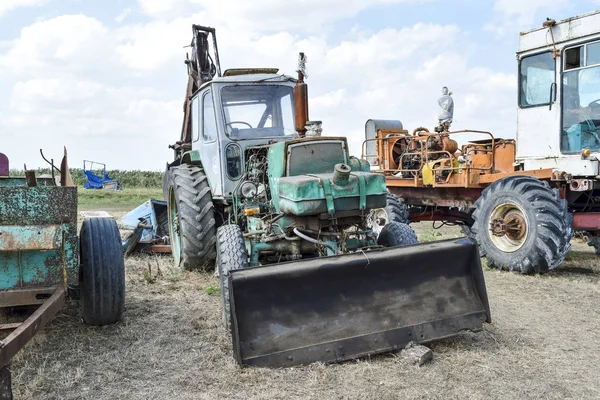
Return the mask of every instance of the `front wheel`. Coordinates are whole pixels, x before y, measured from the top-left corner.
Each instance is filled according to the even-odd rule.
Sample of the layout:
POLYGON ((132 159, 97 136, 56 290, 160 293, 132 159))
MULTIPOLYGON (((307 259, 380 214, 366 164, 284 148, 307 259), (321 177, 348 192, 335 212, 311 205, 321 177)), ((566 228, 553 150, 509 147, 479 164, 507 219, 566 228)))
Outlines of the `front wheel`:
POLYGON ((557 189, 552 189, 547 183, 532 177, 522 176, 513 176, 495 182, 485 189, 476 203, 476 208, 472 215, 474 222, 472 229, 477 241, 486 255, 489 267, 528 274, 546 272, 555 268, 563 261, 570 248, 570 243, 573 233, 571 226, 571 216, 567 210, 567 202, 561 198, 557 189))
POLYGON ((124 259, 119 230, 113 218, 92 218, 84 220, 80 234, 80 280, 82 316, 85 323, 92 325, 105 325, 115 323, 120 319, 124 309, 125 287, 124 259))
POLYGON ((241 228, 237 225, 232 224, 221 226, 217 231, 217 265, 219 276, 222 300, 222 317, 224 329, 228 332, 231 332, 231 319, 230 296, 230 291, 228 278, 230 271, 247 268, 248 264, 248 259, 245 242, 241 228))

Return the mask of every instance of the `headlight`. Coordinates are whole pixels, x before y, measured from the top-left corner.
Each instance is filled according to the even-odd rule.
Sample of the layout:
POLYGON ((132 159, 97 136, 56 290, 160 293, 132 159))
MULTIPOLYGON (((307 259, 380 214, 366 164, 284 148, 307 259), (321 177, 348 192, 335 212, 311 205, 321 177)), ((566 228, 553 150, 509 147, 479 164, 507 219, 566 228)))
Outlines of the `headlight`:
POLYGON ((226 162, 226 168, 227 174, 230 179, 238 179, 242 174, 242 152, 240 146, 234 143, 230 143, 226 148, 225 152, 226 162))

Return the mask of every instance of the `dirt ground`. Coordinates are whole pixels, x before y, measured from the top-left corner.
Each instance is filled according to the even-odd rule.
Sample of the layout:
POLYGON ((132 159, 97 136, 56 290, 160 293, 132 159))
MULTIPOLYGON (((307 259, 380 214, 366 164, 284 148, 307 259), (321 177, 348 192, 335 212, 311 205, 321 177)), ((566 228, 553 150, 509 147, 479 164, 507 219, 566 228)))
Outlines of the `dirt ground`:
MULTIPOLYGON (((431 344, 435 359, 421 368, 406 363, 398 354, 388 354, 335 365, 314 364, 306 367, 284 369, 240 368, 233 360, 230 339, 222 332, 220 316, 220 296, 217 279, 208 273, 181 272, 172 269, 170 257, 137 256, 126 259, 127 290, 126 309, 122 322, 108 327, 91 327, 81 324, 77 303, 72 302, 25 347, 12 364, 15 398, 39 399, 379 399, 600 399, 599 364, 600 340, 600 260, 583 241, 573 240, 573 250, 558 271, 542 276, 523 276, 484 269, 493 321, 478 333, 466 333, 456 338, 431 344)), ((422 241, 458 236, 456 228, 431 229, 431 224, 414 225, 422 241)))

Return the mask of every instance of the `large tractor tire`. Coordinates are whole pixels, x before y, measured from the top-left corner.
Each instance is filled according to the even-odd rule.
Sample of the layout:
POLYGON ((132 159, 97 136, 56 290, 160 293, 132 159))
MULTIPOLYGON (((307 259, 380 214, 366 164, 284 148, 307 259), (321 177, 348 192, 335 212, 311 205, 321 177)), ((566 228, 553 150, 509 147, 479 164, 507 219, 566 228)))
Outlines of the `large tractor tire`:
POLYGON ((377 244, 386 247, 405 246, 419 243, 415 231, 407 224, 393 221, 384 226, 377 240, 377 244))
POLYGON ((391 193, 387 193, 387 200, 386 207, 384 208, 375 209, 371 210, 368 216, 368 225, 376 235, 379 235, 387 224, 391 222, 396 222, 404 224, 408 224, 409 222, 408 215, 409 217, 408 208, 402 199, 391 193))
POLYGON ((211 191, 206 176, 199 167, 188 165, 183 165, 171 168, 172 174, 172 184, 169 190, 168 205, 171 248, 176 264, 187 270, 198 269, 209 269, 213 267, 216 255, 216 234, 214 210, 211 191))
POLYGON ((222 301, 222 314, 223 326, 226 331, 231 333, 231 321, 230 296, 228 277, 230 271, 247 268, 248 264, 248 258, 244 238, 241 230, 238 225, 231 224, 222 226, 217 230, 217 266, 219 274, 220 285, 222 301))
POLYGON ((111 218, 93 218, 84 220, 80 234, 80 296, 83 321, 91 325, 105 325, 115 323, 120 319, 124 309, 125 291, 125 278, 123 253, 120 235, 116 222, 111 218))
POLYGON ((572 216, 568 211, 566 201, 561 199, 557 189, 552 189, 547 183, 532 177, 522 176, 513 176, 496 181, 484 190, 481 197, 476 203, 476 208, 472 215, 474 222, 472 229, 480 246, 485 253, 489 267, 518 272, 525 274, 544 273, 557 267, 564 259, 570 248, 570 243, 573 233, 571 226, 572 216))

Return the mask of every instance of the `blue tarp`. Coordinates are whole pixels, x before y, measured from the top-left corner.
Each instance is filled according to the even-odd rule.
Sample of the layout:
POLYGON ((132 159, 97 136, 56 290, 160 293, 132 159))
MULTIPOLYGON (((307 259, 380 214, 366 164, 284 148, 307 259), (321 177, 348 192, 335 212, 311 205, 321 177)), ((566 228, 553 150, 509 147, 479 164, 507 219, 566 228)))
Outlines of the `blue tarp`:
POLYGON ((84 182, 84 188, 89 189, 102 189, 104 184, 109 183, 116 183, 116 189, 117 191, 120 187, 118 180, 110 178, 108 174, 105 171, 102 178, 96 175, 90 170, 84 170, 83 172, 87 178, 87 182, 84 182))

